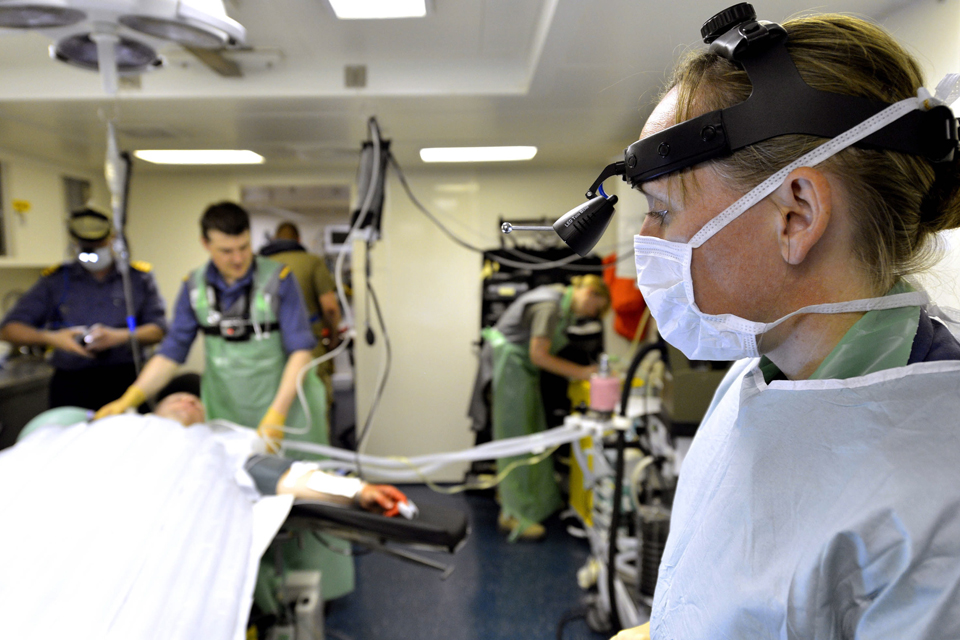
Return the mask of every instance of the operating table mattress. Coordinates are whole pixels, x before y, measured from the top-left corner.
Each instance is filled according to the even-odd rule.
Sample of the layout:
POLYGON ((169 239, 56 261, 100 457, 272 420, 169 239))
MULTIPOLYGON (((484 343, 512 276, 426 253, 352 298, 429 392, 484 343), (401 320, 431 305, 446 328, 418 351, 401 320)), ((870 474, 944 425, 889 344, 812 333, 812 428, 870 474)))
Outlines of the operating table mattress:
POLYGON ((348 533, 355 539, 365 535, 378 541, 442 548, 453 552, 467 535, 468 523, 466 515, 462 512, 425 502, 416 504, 420 513, 413 519, 407 519, 399 516, 387 517, 323 502, 297 500, 294 504, 288 517, 287 524, 348 533))

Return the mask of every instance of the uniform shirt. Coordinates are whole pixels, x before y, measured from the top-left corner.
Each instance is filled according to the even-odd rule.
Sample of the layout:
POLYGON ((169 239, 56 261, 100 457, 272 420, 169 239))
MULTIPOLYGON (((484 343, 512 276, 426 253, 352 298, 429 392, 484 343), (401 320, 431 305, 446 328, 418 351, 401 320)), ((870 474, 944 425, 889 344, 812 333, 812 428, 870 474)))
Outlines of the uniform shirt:
MULTIPOLYGON (((949 360, 960 360, 960 345, 943 323, 933 321, 922 307, 911 306, 899 308, 869 311, 862 316, 848 331, 809 378, 813 380, 826 379, 846 379, 916 363, 949 360)), ((767 383, 786 376, 764 355, 758 364, 767 383)), ((885 295, 895 295, 915 290, 904 282, 899 282, 885 295)))
MULTIPOLYGON (((1 323, 18 322, 40 329, 54 330, 71 327, 88 327, 97 323, 114 328, 127 328, 126 309, 121 275, 114 267, 102 282, 74 260, 47 270, 37 283, 23 296, 1 323)), ((137 326, 155 324, 166 332, 165 304, 159 293, 153 276, 143 263, 132 263, 129 272, 133 297, 133 305, 137 326)), ((57 369, 77 370, 99 366, 132 363, 133 357, 128 344, 106 350, 90 359, 55 349, 50 363, 57 369)))
MULTIPOLYGON (((316 342, 310 327, 300 291, 294 278, 289 273, 280 277, 278 292, 279 303, 278 320, 284 350, 288 355, 294 351, 314 349, 316 342)), ((160 347, 158 353, 181 364, 185 362, 191 346, 200 327, 189 300, 189 281, 185 280, 178 295, 170 330, 160 347)), ((252 283, 254 266, 241 278, 229 286, 211 261, 207 263, 205 277, 207 283, 219 291, 222 308, 229 309, 252 283)))
POLYGON ((261 255, 265 256, 289 266, 300 286, 306 308, 311 322, 321 321, 322 312, 319 305, 319 297, 335 289, 335 282, 322 258, 307 252, 305 248, 297 242, 292 240, 275 240, 261 250, 261 255))
POLYGON ((550 301, 533 304, 526 308, 524 312, 524 324, 530 328, 530 338, 545 338, 552 339, 555 330, 560 319, 560 307, 558 303, 550 301))
POLYGON ((509 306, 498 321, 495 328, 499 331, 513 344, 527 344, 531 337, 541 337, 552 338, 561 314, 561 303, 565 290, 564 285, 545 285, 532 290, 522 295, 509 306))
MULTIPOLYGON (((323 259, 308 252, 299 242, 291 240, 275 240, 261 250, 261 255, 277 261, 289 267, 298 282, 317 343, 311 355, 314 359, 328 352, 321 340, 324 327, 323 314, 319 301, 320 296, 335 290, 335 283, 323 259)), ((321 376, 333 374, 333 361, 329 360, 319 365, 317 371, 321 376)))

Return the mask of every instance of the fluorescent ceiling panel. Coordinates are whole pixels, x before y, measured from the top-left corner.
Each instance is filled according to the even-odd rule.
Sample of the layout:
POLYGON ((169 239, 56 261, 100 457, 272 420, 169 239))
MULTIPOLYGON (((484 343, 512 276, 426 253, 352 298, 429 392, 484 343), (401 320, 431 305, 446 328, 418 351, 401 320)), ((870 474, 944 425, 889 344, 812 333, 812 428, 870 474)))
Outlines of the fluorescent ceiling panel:
POLYGON ((387 19, 424 17, 426 13, 426 0, 329 0, 330 4, 336 15, 340 19, 387 19))
POLYGON ((425 148, 420 150, 420 156, 423 162, 481 162, 530 160, 537 154, 537 148, 533 146, 504 146, 500 147, 461 147, 439 148, 425 148))
POLYGON ((137 158, 156 164, 209 165, 254 164, 264 163, 264 158, 258 154, 248 150, 138 150, 133 153, 137 158))

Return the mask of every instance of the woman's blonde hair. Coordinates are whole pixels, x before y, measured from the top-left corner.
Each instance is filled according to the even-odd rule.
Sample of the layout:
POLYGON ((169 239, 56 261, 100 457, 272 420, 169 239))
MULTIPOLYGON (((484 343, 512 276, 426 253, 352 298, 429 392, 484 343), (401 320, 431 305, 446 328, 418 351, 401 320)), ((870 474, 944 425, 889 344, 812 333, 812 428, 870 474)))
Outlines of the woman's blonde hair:
POLYGON ((602 278, 595 274, 586 274, 572 277, 571 282, 575 289, 586 288, 601 296, 605 299, 605 303, 601 311, 601 316, 605 315, 611 306, 611 295, 608 287, 602 278))
MULTIPOLYGON (((935 172, 932 163, 920 157, 884 150, 871 150, 849 147, 819 166, 842 180, 847 191, 855 228, 854 251, 878 292, 886 291, 899 277, 928 268, 938 257, 935 232, 960 226, 960 202, 957 197, 958 171, 956 163, 946 163, 945 171, 934 189, 935 172)), ((915 60, 885 31, 863 20, 841 15, 831 14, 790 20, 782 24, 788 34, 787 49, 805 83, 816 89, 891 103, 914 96, 923 84, 922 72, 915 60)), ((744 70, 727 59, 703 50, 689 54, 676 68, 670 86, 678 89, 677 122, 745 101, 753 89, 744 70)), ((805 135, 786 135, 755 144, 713 163, 720 176, 739 189, 749 190, 790 162, 823 143, 824 139, 805 135)))

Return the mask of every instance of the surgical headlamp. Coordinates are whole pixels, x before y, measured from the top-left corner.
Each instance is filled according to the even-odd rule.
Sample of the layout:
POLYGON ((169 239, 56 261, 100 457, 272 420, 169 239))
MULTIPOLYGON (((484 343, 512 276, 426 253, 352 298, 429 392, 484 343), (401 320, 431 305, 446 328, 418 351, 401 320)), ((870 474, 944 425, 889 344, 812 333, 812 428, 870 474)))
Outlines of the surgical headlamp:
MULTIPOLYGON (((703 162, 727 156, 743 148, 781 135, 804 134, 832 139, 891 105, 862 98, 816 90, 804 82, 786 49, 787 32, 780 24, 756 20, 756 13, 750 3, 740 3, 713 16, 702 25, 701 34, 710 52, 741 65, 753 86, 750 96, 743 102, 687 120, 634 143, 626 148, 623 161, 607 165, 587 191, 588 202, 563 216, 553 227, 567 244, 581 255, 586 255, 596 244, 612 217, 615 197, 607 199, 602 192, 602 183, 614 175, 635 186, 703 162), (562 222, 568 234, 561 233, 557 227, 562 222)), ((958 126, 950 107, 940 105, 925 111, 912 111, 854 145, 862 148, 891 150, 924 157, 935 163, 951 161, 958 146, 958 126)))

